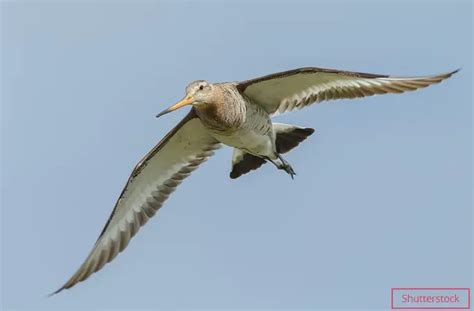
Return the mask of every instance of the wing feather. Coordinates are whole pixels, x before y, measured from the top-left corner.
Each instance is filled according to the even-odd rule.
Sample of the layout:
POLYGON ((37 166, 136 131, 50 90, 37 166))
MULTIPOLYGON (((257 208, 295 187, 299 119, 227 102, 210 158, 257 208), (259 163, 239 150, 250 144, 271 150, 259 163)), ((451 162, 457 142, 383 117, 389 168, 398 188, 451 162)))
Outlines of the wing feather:
POLYGON ((71 287, 87 278, 92 274, 100 270, 107 263, 113 260, 118 254, 126 248, 130 240, 149 219, 154 216, 168 197, 184 179, 188 176, 219 147, 219 143, 210 136, 193 110, 154 147, 136 166, 132 172, 117 202, 113 211, 92 250, 84 262, 70 279, 58 290, 54 294, 71 287))
POLYGON ((318 68, 301 68, 293 70, 277 73, 238 83, 237 87, 240 92, 264 108, 269 114, 276 115, 305 107, 315 103, 331 100, 356 98, 391 93, 401 93, 414 90, 438 83, 456 73, 458 70, 439 75, 420 77, 394 77, 383 75, 318 68))

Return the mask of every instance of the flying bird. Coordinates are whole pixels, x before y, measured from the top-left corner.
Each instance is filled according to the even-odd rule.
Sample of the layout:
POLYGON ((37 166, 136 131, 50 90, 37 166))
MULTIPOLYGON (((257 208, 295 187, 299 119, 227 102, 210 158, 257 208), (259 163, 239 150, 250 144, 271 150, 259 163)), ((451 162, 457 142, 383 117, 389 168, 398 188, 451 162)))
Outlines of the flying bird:
POLYGON ((137 232, 161 207, 163 203, 182 181, 213 154, 216 149, 223 145, 233 147, 232 166, 229 178, 237 178, 269 162, 293 178, 296 172, 281 155, 291 150, 313 133, 314 129, 287 124, 273 123, 271 119, 275 115, 303 108, 324 101, 340 99, 349 99, 388 93, 401 93, 414 90, 438 83, 456 73, 458 70, 438 75, 414 77, 401 77, 318 68, 302 68, 276 73, 241 82, 212 83, 202 80, 194 81, 187 86, 185 97, 180 101, 157 115, 159 117, 186 106, 191 106, 189 113, 136 165, 119 197, 111 214, 92 250, 81 266, 67 282, 53 294, 69 288, 86 279, 116 257, 117 254, 126 248, 130 240, 137 232))

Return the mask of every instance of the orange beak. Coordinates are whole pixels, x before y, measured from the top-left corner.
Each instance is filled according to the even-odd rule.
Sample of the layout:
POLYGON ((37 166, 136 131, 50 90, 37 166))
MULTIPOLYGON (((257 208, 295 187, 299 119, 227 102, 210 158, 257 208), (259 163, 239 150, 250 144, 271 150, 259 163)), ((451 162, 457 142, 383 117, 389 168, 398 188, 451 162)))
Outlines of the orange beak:
POLYGON ((166 114, 173 111, 185 106, 192 104, 194 100, 192 96, 187 96, 182 100, 168 108, 161 112, 156 116, 157 118, 166 114))

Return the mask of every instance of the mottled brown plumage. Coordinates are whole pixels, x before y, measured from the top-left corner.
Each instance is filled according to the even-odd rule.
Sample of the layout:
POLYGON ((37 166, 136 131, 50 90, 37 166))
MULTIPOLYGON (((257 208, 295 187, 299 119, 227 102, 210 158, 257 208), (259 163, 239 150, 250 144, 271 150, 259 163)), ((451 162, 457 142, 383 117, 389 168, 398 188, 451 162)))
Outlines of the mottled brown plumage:
POLYGON ((197 114, 205 126, 214 131, 223 132, 231 132, 241 127, 246 120, 245 115, 246 109, 247 111, 246 103, 241 100, 241 95, 237 93, 234 85, 225 83, 226 84, 216 84, 208 87, 212 88, 212 92, 210 96, 207 97, 206 101, 199 105, 195 105, 194 107, 197 114))

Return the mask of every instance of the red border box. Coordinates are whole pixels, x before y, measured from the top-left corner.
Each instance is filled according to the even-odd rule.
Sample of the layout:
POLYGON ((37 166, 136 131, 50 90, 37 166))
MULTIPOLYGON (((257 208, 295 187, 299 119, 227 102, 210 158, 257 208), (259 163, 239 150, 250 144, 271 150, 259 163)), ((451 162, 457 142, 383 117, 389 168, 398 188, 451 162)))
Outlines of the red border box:
POLYGON ((391 288, 391 309, 394 310, 423 310, 421 309, 429 310, 427 309, 434 310, 456 310, 454 309, 461 310, 470 310, 471 304, 470 292, 470 288, 391 288), (421 290, 428 290, 432 291, 441 290, 460 290, 467 291, 468 297, 468 303, 467 307, 394 307, 394 292, 398 290, 414 290, 412 291, 421 290))

